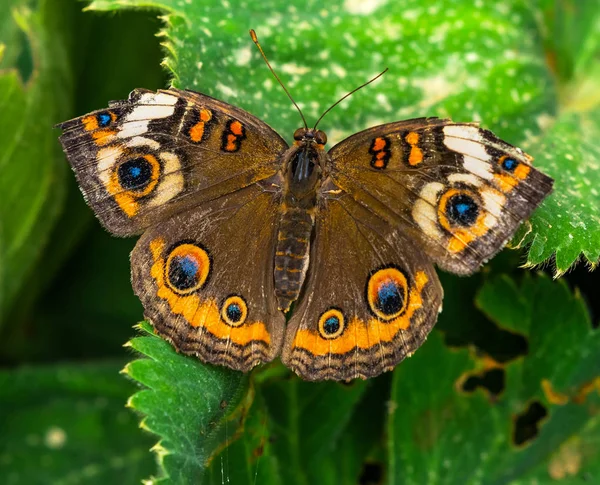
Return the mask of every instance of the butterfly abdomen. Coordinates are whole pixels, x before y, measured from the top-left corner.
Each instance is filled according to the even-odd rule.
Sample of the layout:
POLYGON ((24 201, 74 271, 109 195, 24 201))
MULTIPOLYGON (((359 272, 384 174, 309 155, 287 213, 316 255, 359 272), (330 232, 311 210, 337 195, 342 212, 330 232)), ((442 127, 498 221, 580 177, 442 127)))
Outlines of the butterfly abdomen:
POLYGON ((314 209, 292 207, 284 209, 279 228, 275 256, 275 266, 274 273, 275 293, 278 299, 279 309, 285 312, 298 297, 304 281, 309 261, 310 241, 314 223, 314 209))

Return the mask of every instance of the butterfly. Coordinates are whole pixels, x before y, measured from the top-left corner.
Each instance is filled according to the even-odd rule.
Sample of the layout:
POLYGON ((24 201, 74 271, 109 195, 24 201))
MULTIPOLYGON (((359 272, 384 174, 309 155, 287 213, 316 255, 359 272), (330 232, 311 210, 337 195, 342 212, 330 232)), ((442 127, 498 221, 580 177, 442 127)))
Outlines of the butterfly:
POLYGON ((117 236, 141 235, 131 255, 132 285, 156 331, 179 351, 207 362, 245 371, 280 356, 283 363, 305 380, 369 378, 390 370, 422 345, 441 311, 443 291, 433 265, 458 275, 470 275, 502 248, 518 227, 552 190, 553 180, 533 167, 530 156, 474 123, 454 123, 448 119, 420 118, 380 125, 356 133, 326 151, 326 132, 306 126, 295 131, 291 146, 263 121, 241 109, 198 92, 173 88, 156 92, 135 88, 127 100, 112 102, 106 108, 62 123, 60 140, 87 202, 106 229, 117 236))

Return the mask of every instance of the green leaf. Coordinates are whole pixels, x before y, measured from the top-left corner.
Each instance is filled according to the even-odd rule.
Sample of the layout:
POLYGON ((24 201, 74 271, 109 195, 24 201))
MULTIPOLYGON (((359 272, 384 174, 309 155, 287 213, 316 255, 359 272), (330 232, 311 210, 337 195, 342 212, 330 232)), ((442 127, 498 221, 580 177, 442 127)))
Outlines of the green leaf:
POLYGON ((165 62, 172 72, 174 86, 195 89, 240 106, 266 120, 283 134, 290 134, 301 124, 288 99, 263 65, 246 32, 254 26, 272 62, 310 120, 315 120, 329 104, 389 65, 389 74, 328 114, 323 126, 333 144, 354 131, 373 125, 417 116, 450 116, 460 121, 477 120, 514 144, 526 143, 540 168, 557 178, 556 193, 520 234, 518 240, 533 245, 528 264, 538 264, 556 253, 557 276, 561 274, 582 254, 594 264, 600 253, 599 232, 592 229, 598 218, 598 202, 593 188, 600 179, 596 149, 585 151, 587 141, 592 144, 598 130, 594 114, 581 120, 560 117, 554 127, 547 131, 559 108, 584 103, 589 108, 600 100, 600 88, 591 81, 600 75, 596 61, 600 36, 600 13, 588 3, 582 8, 564 0, 554 3, 542 0, 537 7, 525 0, 470 2, 447 0, 431 5, 415 0, 371 2, 336 1, 323 8, 320 2, 281 1, 273 0, 245 6, 244 15, 231 15, 233 7, 227 2, 199 5, 172 0, 94 0, 89 9, 112 10, 127 7, 157 7, 166 12, 165 45, 169 54, 165 62), (582 82, 585 86, 585 101, 572 99, 571 93, 581 93, 582 82), (560 69, 560 83, 553 83, 552 69, 560 69), (277 32, 294 32, 293 36, 276 37, 277 32), (555 151, 557 135, 565 142, 555 151), (569 222, 578 230, 562 227, 569 222), (540 147, 538 140, 543 134, 545 142, 540 147))
POLYGON ((554 255, 555 277, 565 273, 573 263, 580 259, 594 267, 600 258, 600 192, 598 188, 600 181, 600 149, 595 141, 600 135, 600 17, 600 9, 592 2, 573 2, 569 0, 544 1, 546 21, 545 35, 548 61, 551 68, 555 69, 558 82, 560 112, 556 119, 539 120, 548 125, 541 140, 534 140, 530 151, 536 158, 536 164, 555 179, 554 192, 532 218, 530 226, 525 226, 515 240, 531 245, 526 264, 530 266, 538 265, 554 255))
POLYGON ((117 373, 122 363, 106 362, 103 363, 33 367, 9 371, 0 371, 0 388, 3 394, 0 402, 0 474, 3 483, 14 485, 42 485, 47 484, 64 485, 81 483, 92 484, 118 483, 135 485, 156 466, 148 450, 152 443, 151 437, 139 431, 135 417, 124 408, 133 387, 117 373))
POLYGON ((600 398, 594 387, 600 380, 600 332, 593 330, 584 303, 578 294, 572 294, 564 283, 554 283, 547 276, 525 277, 520 285, 505 276, 494 278, 484 285, 477 299, 478 307, 502 328, 524 335, 528 341, 528 354, 504 365, 467 350, 451 350, 444 345, 439 333, 435 332, 415 356, 395 370, 392 392, 393 411, 389 421, 389 483, 499 484, 528 483, 517 481, 549 461, 558 448, 580 434, 592 423, 600 398), (491 395, 489 381, 491 371, 495 372, 498 389, 491 395), (525 423, 517 418, 529 409, 535 411, 525 423))
POLYGON ((146 357, 129 363, 123 372, 148 388, 133 395, 129 401, 129 406, 145 415, 141 427, 158 435, 161 441, 152 449, 157 453, 161 469, 156 483, 189 484, 198 483, 211 459, 230 437, 229 430, 235 431, 237 425, 228 425, 229 420, 239 421, 239 413, 249 406, 251 395, 247 395, 247 377, 240 373, 221 367, 204 365, 197 359, 178 354, 171 345, 154 334, 151 326, 145 322, 139 327, 146 335, 132 339, 128 344, 146 357))
POLYGON ((521 239, 520 244, 531 244, 526 265, 531 266, 540 264, 555 254, 555 274, 560 277, 580 256, 589 264, 595 267, 600 257, 600 150, 597 141, 600 137, 600 107, 592 111, 563 114, 544 136, 540 145, 538 159, 540 166, 555 179, 554 191, 531 219, 531 228, 521 239))
POLYGON ((301 381, 279 366, 280 372, 267 378, 261 373, 256 380, 256 397, 237 439, 214 460, 209 470, 207 482, 216 485, 222 483, 223 477, 231 483, 242 484, 265 483, 269 484, 356 483, 365 457, 379 439, 385 414, 383 408, 389 389, 389 379, 382 377, 371 383, 356 381, 349 385, 338 383, 313 383, 301 381), (371 415, 375 410, 380 412, 375 416, 371 415))
POLYGON ((60 211, 64 196, 64 179, 66 167, 52 126, 71 111, 70 92, 72 88, 68 59, 65 54, 65 46, 68 41, 69 3, 65 0, 41 0, 36 10, 31 10, 25 0, 9 0, 0 7, 3 21, 0 26, 0 57, 3 51, 6 58, 0 62, 4 70, 0 72, 0 171, 0 193, 2 197, 0 208, 0 322, 27 277, 34 268, 60 211))

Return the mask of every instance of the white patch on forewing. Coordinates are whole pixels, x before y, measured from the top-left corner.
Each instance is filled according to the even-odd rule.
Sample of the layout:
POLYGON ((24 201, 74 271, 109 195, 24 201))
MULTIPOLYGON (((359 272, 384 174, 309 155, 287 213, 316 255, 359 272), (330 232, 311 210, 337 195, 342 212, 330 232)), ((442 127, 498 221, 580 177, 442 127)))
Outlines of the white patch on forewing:
POLYGON ((472 157, 468 155, 463 156, 464 160, 463 165, 466 170, 484 179, 489 180, 493 178, 492 168, 490 164, 479 159, 472 157))
POLYGON ((448 125, 443 128, 444 135, 448 137, 455 138, 461 138, 481 142, 482 138, 481 133, 479 128, 475 126, 465 125, 448 125))
POLYGON ((427 201, 434 206, 438 205, 437 204, 437 198, 440 191, 444 189, 444 184, 437 182, 433 182, 425 185, 421 191, 419 197, 427 201))
POLYGON ((482 182, 480 178, 472 174, 460 173, 455 173, 448 176, 448 181, 452 183, 456 183, 461 182, 469 184, 478 187, 480 186, 482 182))
POLYGON ((154 150, 158 150, 161 144, 154 140, 140 136, 136 136, 127 142, 127 147, 132 147, 147 146, 154 150))
POLYGON ((136 137, 145 133, 148 131, 148 125, 149 121, 134 121, 132 122, 125 122, 121 127, 117 135, 120 138, 127 138, 136 137))
POLYGON ((168 152, 162 152, 159 156, 163 163, 163 179, 156 188, 154 196, 148 202, 148 206, 155 207, 164 204, 182 192, 184 185, 183 175, 180 170, 181 168, 179 157, 172 153, 168 152))
POLYGON ((165 93, 160 92, 158 93, 143 93, 138 102, 138 103, 144 105, 168 105, 173 106, 177 103, 178 97, 165 93))
POLYGON ((486 161, 491 160, 491 156, 487 152, 484 145, 479 142, 467 139, 445 136, 443 142, 450 150, 486 161))
POLYGON ((171 116, 173 113, 175 108, 171 105, 147 105, 143 104, 136 107, 129 113, 125 116, 124 120, 125 122, 138 121, 146 121, 164 118, 171 116))
POLYGON ((437 207, 437 201, 438 195, 444 188, 444 184, 437 182, 433 182, 425 185, 421 191, 413 207, 412 214, 413 218, 426 235, 436 240, 444 240, 444 233, 438 228, 437 207))
POLYGON ((107 188, 110 181, 110 177, 112 172, 112 168, 117 162, 123 152, 120 147, 114 146, 99 149, 97 156, 98 161, 97 166, 98 177, 107 188))
POLYGON ((437 213, 436 209, 423 199, 417 199, 413 207, 412 214, 413 218, 426 235, 435 240, 444 240, 444 235, 438 226, 437 219, 437 213))
POLYGON ((500 192, 494 189, 489 188, 481 191, 480 194, 483 200, 485 210, 496 218, 500 217, 501 214, 506 201, 506 197, 500 192))

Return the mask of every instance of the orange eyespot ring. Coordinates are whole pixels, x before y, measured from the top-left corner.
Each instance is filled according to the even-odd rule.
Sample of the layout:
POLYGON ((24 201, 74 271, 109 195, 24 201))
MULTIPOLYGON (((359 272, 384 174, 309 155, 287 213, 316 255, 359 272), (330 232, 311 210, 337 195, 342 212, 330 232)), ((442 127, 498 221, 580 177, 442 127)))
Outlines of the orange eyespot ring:
POLYGON ((369 277, 367 285, 367 301, 370 309, 377 318, 383 321, 390 321, 402 315, 406 309, 408 301, 408 282, 406 276, 398 269, 394 267, 388 267, 378 270, 369 277))
POLYGON ((334 339, 340 337, 345 328, 345 319, 342 311, 336 308, 331 308, 327 310, 319 317, 318 328, 320 336, 325 339, 334 339))
POLYGON ((170 289, 180 295, 186 295, 196 291, 202 287, 207 281, 211 268, 211 264, 210 257, 207 251, 194 243, 183 242, 171 250, 168 256, 165 268, 165 280, 170 289))
POLYGON ((233 327, 241 326, 247 320, 248 310, 247 305, 245 301, 241 296, 234 295, 227 298, 223 303, 221 307, 221 313, 220 311, 221 318, 225 323, 233 327))
POLYGON ((115 172, 118 183, 122 190, 136 197, 142 197, 151 193, 157 185, 160 173, 160 165, 155 156, 150 154, 140 156, 135 156, 121 162, 117 167, 115 172))
POLYGON ((473 225, 477 222, 480 215, 480 207, 479 198, 469 190, 451 188, 444 193, 440 198, 438 206, 438 219, 443 228, 452 233, 455 227, 469 227, 473 225))

